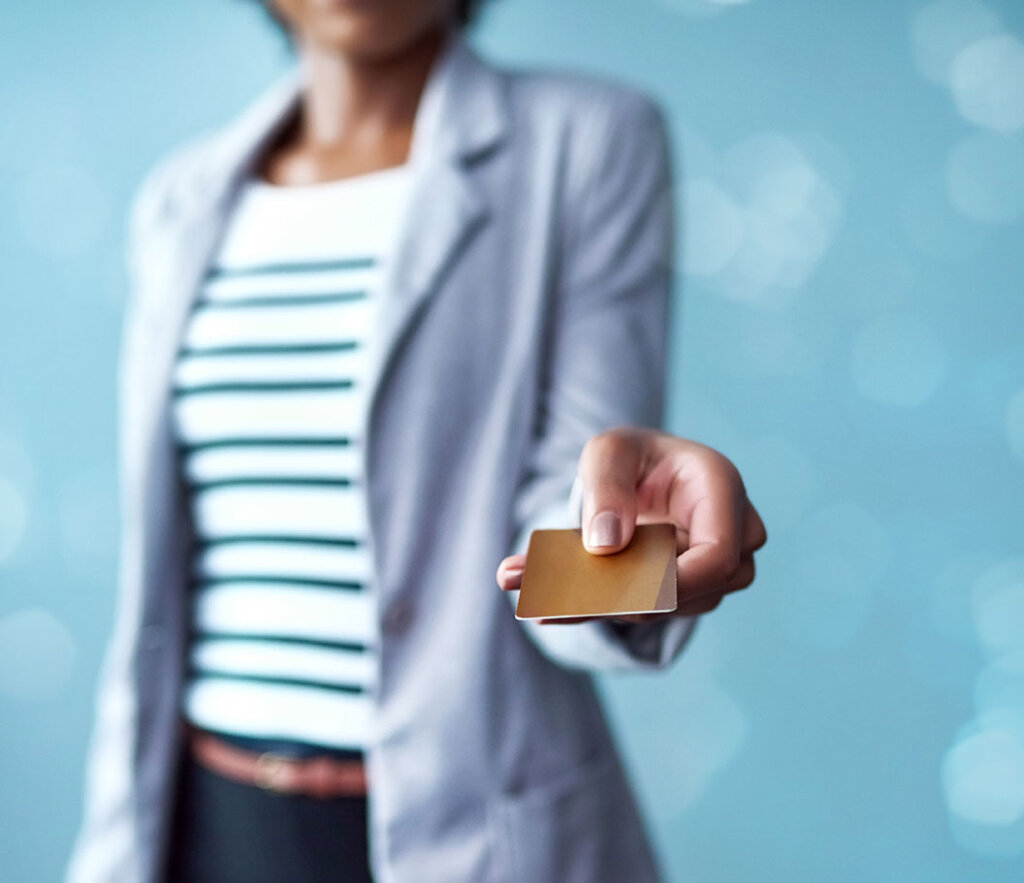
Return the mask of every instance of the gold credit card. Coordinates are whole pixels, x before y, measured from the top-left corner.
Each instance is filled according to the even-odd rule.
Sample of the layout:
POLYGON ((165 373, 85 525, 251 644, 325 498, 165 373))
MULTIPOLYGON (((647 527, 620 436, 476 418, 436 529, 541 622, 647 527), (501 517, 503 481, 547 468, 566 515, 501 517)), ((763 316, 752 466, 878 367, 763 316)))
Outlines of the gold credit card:
POLYGON ((537 530, 530 537, 516 612, 517 619, 553 619, 579 617, 615 616, 672 611, 677 608, 676 585, 675 530, 671 524, 645 524, 636 526, 630 544, 622 551, 608 555, 593 555, 583 547, 581 529, 537 530))

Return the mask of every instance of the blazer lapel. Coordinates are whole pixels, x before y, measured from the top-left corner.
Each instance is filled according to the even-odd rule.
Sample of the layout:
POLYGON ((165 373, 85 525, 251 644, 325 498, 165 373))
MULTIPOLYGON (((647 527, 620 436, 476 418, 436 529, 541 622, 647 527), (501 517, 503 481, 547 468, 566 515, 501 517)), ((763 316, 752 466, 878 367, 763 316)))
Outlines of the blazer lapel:
POLYGON ((489 206, 473 177, 475 165, 500 144, 508 127, 501 76, 482 62, 457 35, 453 36, 429 80, 418 110, 410 159, 413 166, 414 183, 387 277, 383 283, 376 342, 371 357, 366 405, 369 419, 386 385, 388 371, 404 339, 438 291, 448 268, 489 215, 489 206))
POLYGON ((404 339, 439 288, 444 273, 478 227, 486 221, 488 210, 480 195, 459 169, 447 163, 433 164, 416 182, 407 209, 406 228, 397 245, 388 278, 382 286, 381 301, 368 376, 367 407, 371 412, 375 401, 383 391, 388 371, 404 339))

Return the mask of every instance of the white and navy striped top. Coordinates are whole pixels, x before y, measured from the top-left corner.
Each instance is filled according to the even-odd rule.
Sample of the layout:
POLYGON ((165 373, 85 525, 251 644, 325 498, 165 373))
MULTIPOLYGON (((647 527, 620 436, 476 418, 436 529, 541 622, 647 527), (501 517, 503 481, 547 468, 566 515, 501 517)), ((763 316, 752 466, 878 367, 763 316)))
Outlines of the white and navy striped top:
POLYGON ((376 612, 361 461, 367 345, 374 331, 378 289, 391 254, 411 180, 408 165, 321 185, 282 188, 254 180, 245 187, 188 320, 174 375, 173 416, 196 537, 189 674, 183 699, 185 716, 196 726, 264 746, 358 752, 367 742, 375 669, 376 612))

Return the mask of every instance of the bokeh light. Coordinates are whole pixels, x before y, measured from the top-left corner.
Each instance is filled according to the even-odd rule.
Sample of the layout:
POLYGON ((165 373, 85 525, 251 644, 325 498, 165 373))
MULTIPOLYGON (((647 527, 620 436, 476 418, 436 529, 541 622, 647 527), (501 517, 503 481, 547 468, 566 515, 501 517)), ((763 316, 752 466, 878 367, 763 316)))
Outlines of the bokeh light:
MULTIPOLYGON (((733 264, 740 278, 759 286, 794 289, 805 283, 831 243, 841 214, 841 200, 838 192, 794 141, 780 133, 767 133, 744 140, 725 155, 725 174, 745 202, 748 232, 733 264)), ((739 285, 733 291, 742 292, 745 286, 739 285)))
POLYGON ((1005 414, 1005 423, 1007 436, 1010 447, 1016 456, 1024 460, 1024 387, 1011 397, 1007 403, 1005 414))
POLYGON ((948 195, 954 207, 970 219, 984 223, 999 224, 1012 222, 1024 216, 1024 136, 1000 136, 992 133, 978 132, 963 139, 949 151, 946 166, 946 184, 948 195))
POLYGON ((973 587, 973 617, 978 636, 984 648, 991 654, 1001 654, 1024 648, 1024 558, 1013 558, 1001 562, 989 568, 978 578, 973 587))
POLYGON ((992 722, 963 737, 948 752, 943 762, 942 778, 949 812, 970 822, 985 825, 1011 825, 1024 815, 1024 743, 1018 730, 992 722))
POLYGON ((722 271, 734 258, 742 242, 744 233, 744 215, 730 196, 710 178, 696 178, 686 182, 684 203, 687 213, 683 226, 685 240, 682 252, 684 269, 687 274, 695 276, 712 276, 722 271))
MULTIPOLYGON (((962 847, 986 858, 1012 859, 1024 852, 1024 820, 1008 825, 989 825, 973 822, 957 815, 950 815, 950 824, 954 840, 962 847)), ((1018 876, 1010 863, 1003 862, 1004 865, 1010 865, 1004 872, 1012 883, 1017 883, 1018 876)))
POLYGON ((954 63, 959 53, 965 48, 981 38, 999 33, 1002 27, 999 17, 991 8, 978 0, 938 0, 923 7, 914 12, 911 23, 911 42, 913 57, 918 70, 932 81, 945 85, 949 84, 954 63))
POLYGON ((943 380, 946 368, 946 355, 941 343, 932 330, 918 316, 901 314, 881 317, 860 330, 854 338, 851 349, 851 372, 854 385, 858 392, 866 398, 883 404, 908 407, 922 404, 934 395, 943 380))
POLYGON ((974 692, 976 709, 981 714, 1003 711, 1019 711, 1024 713, 1024 645, 1022 647, 997 656, 988 663, 978 676, 974 692))
POLYGON ((1011 132, 1024 128, 1024 44, 1009 34, 998 34, 977 40, 959 52, 952 67, 951 88, 958 111, 970 122, 1000 132, 1011 132))
MULTIPOLYGON (((783 132, 766 132, 741 140, 721 156, 716 179, 705 173, 689 180, 683 202, 689 206, 684 231, 683 260, 688 274, 714 278, 716 290, 732 299, 775 308, 786 306, 817 267, 832 242, 842 214, 841 188, 807 150, 783 132)), ((817 138, 814 150, 838 158, 838 152, 817 138)))
POLYGON ((0 564, 12 557, 24 537, 28 514, 27 502, 20 491, 11 480, 0 473, 0 564))
POLYGON ((32 460, 24 444, 13 433, 0 430, 0 473, 5 474, 15 479, 20 486, 29 488, 33 485, 35 471, 33 467, 32 460))
POLYGON ((659 4, 670 11, 697 18, 707 18, 721 14, 731 8, 742 6, 750 2, 750 0, 656 0, 659 4))
POLYGON ((925 587, 929 590, 923 599, 915 599, 915 603, 922 601, 926 604, 931 626, 940 634, 951 637, 964 644, 973 647, 977 647, 977 635, 974 627, 973 608, 973 587, 979 577, 997 563, 990 554, 975 554, 953 557, 942 568, 933 584, 925 587))
POLYGON ((33 476, 31 459, 24 447, 13 435, 0 432, 0 565, 12 559, 22 547, 28 525, 33 476))
POLYGON ((67 627, 48 611, 38 608, 27 608, 0 616, 0 696, 15 700, 35 702, 48 701, 58 696, 67 685, 73 672, 76 658, 76 644, 67 627))
POLYGON ((970 693, 978 669, 978 655, 976 646, 955 639, 947 634, 937 633, 927 620, 911 617, 907 622, 903 640, 902 654, 910 673, 920 682, 958 702, 970 693))
POLYGON ((988 565, 972 583, 971 616, 981 647, 989 657, 975 681, 974 696, 977 715, 958 735, 942 762, 942 781, 955 839, 966 848, 983 855, 1017 855, 1024 851, 1024 558, 1010 558, 988 565))
POLYGON ((921 682, 944 691, 959 701, 972 690, 981 657, 973 627, 971 590, 976 577, 993 562, 988 555, 970 554, 953 558, 944 565, 934 581, 903 585, 900 592, 892 596, 908 614, 903 651, 910 670, 921 682))

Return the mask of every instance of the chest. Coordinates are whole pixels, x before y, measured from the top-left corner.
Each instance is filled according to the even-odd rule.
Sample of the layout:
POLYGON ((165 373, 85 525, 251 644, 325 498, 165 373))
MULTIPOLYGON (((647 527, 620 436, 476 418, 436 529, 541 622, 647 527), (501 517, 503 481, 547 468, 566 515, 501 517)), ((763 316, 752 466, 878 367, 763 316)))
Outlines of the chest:
POLYGON ((122 429, 129 472, 156 430, 164 439, 182 416, 204 433, 229 413, 226 397, 242 390, 225 388, 181 396, 185 411, 174 417, 178 386, 265 385, 234 397, 234 414, 257 422, 249 428, 283 433, 289 407, 318 402, 304 413, 322 421, 313 428, 319 433, 338 432, 339 419, 369 431, 375 411, 385 411, 390 442, 404 435, 420 440, 441 429, 471 430, 487 412, 515 406, 514 387, 536 387, 557 285, 557 210, 549 183, 503 162, 492 162, 478 175, 445 164, 417 169, 395 211, 380 197, 341 211, 335 201, 318 215, 274 205, 275 222, 244 234, 236 207, 222 214, 206 211, 145 232, 143 272, 138 277, 122 355, 122 429), (273 400, 279 404, 259 415, 249 406, 273 400), (359 379, 364 379, 346 391, 325 385, 359 379), (292 385, 291 389, 270 389, 269 384, 292 385))

